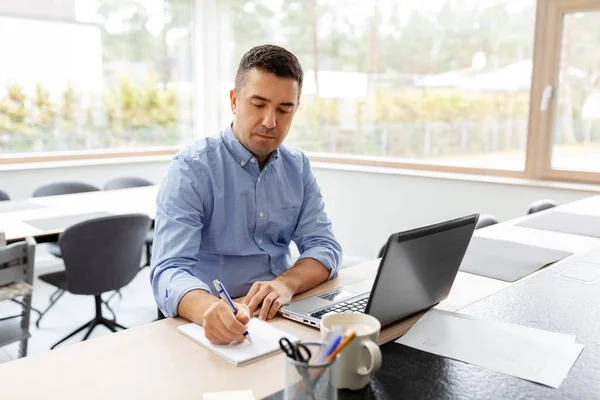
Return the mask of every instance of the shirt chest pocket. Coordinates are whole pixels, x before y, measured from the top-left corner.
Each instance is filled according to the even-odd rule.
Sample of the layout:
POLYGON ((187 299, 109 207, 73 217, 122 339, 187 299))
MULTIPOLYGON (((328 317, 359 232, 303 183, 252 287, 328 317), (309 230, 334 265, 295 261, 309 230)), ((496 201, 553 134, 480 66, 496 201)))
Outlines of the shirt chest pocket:
POLYGON ((299 216, 300 207, 296 206, 286 206, 280 208, 279 217, 281 222, 286 226, 291 226, 293 231, 295 229, 299 216))
POLYGON ((299 219, 300 206, 282 206, 275 208, 269 212, 269 226, 276 242, 282 243, 288 245, 295 230, 299 219))

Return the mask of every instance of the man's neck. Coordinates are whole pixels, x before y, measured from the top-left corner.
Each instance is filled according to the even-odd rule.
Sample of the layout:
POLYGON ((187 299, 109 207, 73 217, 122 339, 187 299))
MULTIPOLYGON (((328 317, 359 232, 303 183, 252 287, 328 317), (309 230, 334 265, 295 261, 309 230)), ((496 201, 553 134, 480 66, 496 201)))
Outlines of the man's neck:
POLYGON ((269 155, 264 157, 258 158, 260 157, 256 156, 255 157, 258 163, 259 169, 260 170, 262 171, 269 157, 269 155))
POLYGON ((248 149, 242 142, 239 138, 238 134, 236 132, 235 126, 235 122, 233 122, 231 126, 233 134, 241 145, 252 154, 257 161, 260 170, 262 170, 265 165, 271 154, 269 154, 265 156, 258 156, 248 149))

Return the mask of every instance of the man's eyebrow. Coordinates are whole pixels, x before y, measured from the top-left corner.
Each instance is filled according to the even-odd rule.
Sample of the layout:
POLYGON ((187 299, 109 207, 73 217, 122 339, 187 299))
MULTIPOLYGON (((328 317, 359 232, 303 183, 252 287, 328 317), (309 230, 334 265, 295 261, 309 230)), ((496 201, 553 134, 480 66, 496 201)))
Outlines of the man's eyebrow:
MULTIPOLYGON (((259 95, 251 95, 250 98, 266 102, 270 102, 272 101, 259 95)), ((282 106, 291 107, 292 107, 296 106, 294 102, 284 102, 279 104, 282 106)))
POLYGON ((261 96, 257 95, 253 95, 249 97, 252 99, 255 99, 266 102, 270 102, 270 100, 261 96))

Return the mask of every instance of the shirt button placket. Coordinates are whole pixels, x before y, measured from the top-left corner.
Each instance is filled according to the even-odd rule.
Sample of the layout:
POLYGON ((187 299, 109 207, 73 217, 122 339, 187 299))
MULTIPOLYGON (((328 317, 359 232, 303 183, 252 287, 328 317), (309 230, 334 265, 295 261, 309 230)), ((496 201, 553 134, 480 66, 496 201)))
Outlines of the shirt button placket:
MULTIPOLYGON (((255 239, 260 248, 264 250, 263 246, 263 241, 262 237, 264 233, 264 228, 266 223, 265 218, 266 194, 264 185, 260 184, 261 180, 260 176, 257 178, 256 193, 257 219, 255 235, 255 239)), ((256 158, 251 158, 250 160, 251 164, 256 162, 256 158)))

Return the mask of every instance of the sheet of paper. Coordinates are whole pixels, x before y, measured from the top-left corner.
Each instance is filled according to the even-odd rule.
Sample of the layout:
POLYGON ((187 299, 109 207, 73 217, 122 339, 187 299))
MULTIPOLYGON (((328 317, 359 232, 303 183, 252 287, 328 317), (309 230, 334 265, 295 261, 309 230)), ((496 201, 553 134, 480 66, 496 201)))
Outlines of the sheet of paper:
POLYGON ((492 278, 498 279, 509 282, 513 282, 538 270, 549 264, 571 255, 571 253, 553 249, 533 246, 515 242, 479 237, 473 237, 470 243, 460 267, 461 271, 492 278))
POLYGON ((255 400, 252 390, 245 390, 243 391, 236 391, 216 392, 204 393, 203 400, 255 400))
POLYGON ((575 336, 551 332, 510 324, 479 319, 464 315, 440 310, 432 309, 415 324, 397 343, 442 356, 451 358, 556 388, 558 388, 579 356, 584 346, 574 342, 575 336))
POLYGON ((551 211, 527 219, 517 224, 519 226, 552 231, 579 235, 600 238, 600 216, 576 214, 555 211, 551 211))
POLYGON ((282 337, 287 337, 292 343, 299 342, 298 338, 280 330, 270 323, 260 320, 256 318, 252 318, 248 325, 248 331, 251 336, 253 343, 246 340, 240 343, 232 343, 228 345, 215 345, 209 342, 205 336, 203 327, 193 323, 179 326, 178 329, 183 334, 232 363, 236 365, 243 365, 261 358, 275 353, 280 351, 279 340, 282 337))

